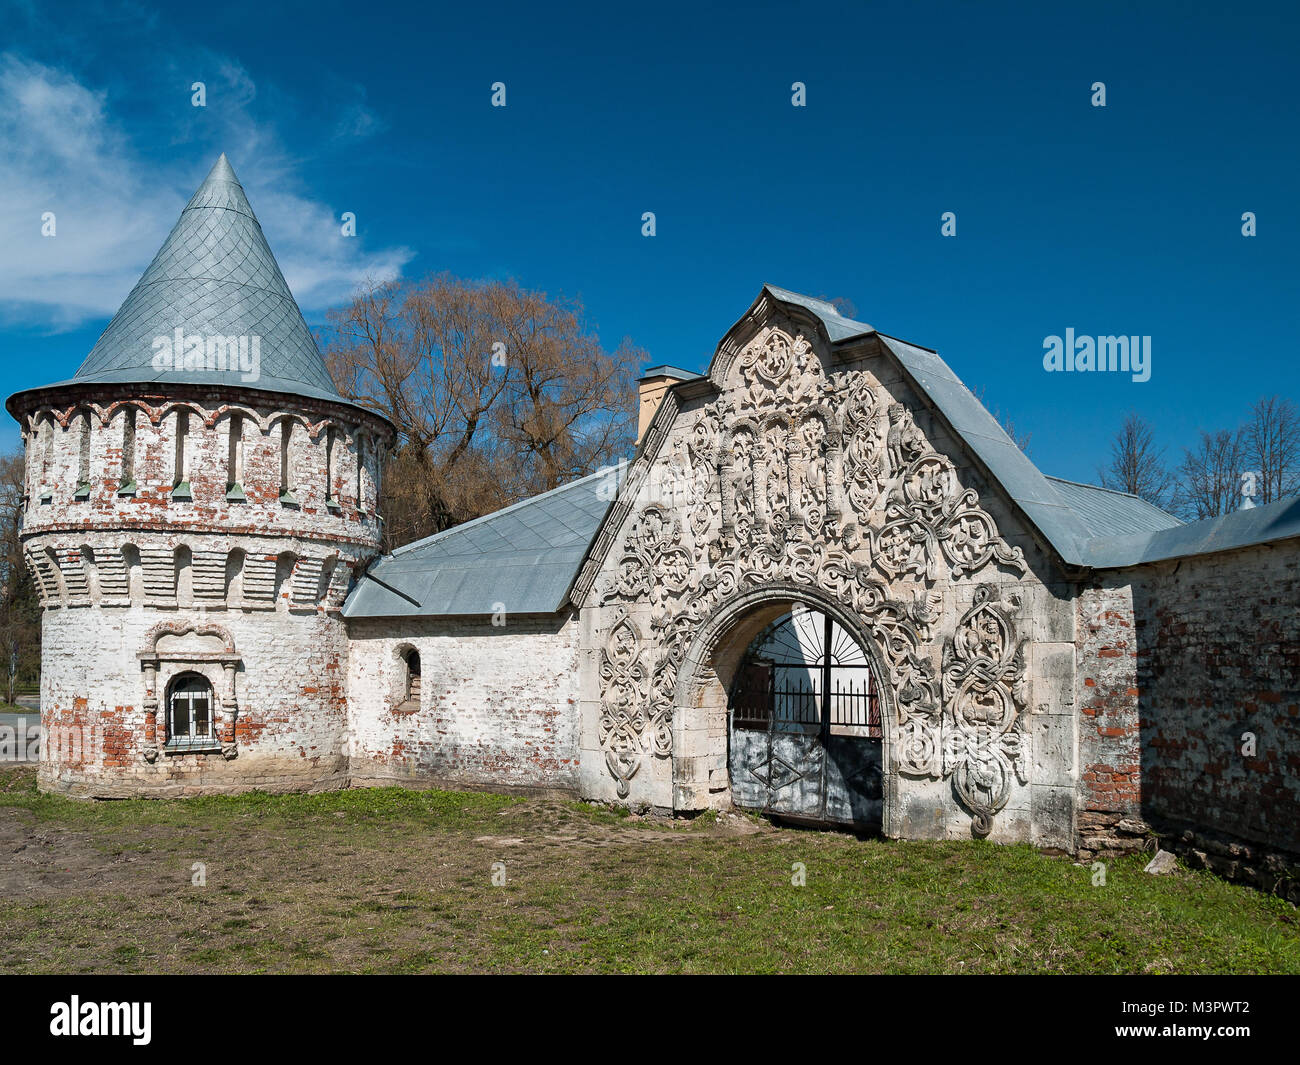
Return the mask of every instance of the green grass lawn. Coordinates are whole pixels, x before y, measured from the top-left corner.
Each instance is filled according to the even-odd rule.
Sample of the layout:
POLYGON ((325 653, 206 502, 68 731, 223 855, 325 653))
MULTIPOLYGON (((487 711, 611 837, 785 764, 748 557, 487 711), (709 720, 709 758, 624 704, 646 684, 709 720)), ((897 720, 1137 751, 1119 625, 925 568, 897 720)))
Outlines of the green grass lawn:
POLYGON ((977 842, 896 842, 776 827, 753 818, 701 818, 691 823, 635 818, 579 803, 513 799, 489 794, 377 789, 326 794, 86 803, 37 794, 32 770, 7 768, 0 772, 0 883, 6 896, 0 970, 10 972, 846 972, 1113 973, 1300 972, 1300 926, 1294 906, 1202 872, 1148 877, 1139 858, 1108 863, 1105 886, 1093 886, 1093 870, 1030 849, 977 842), (206 886, 192 885, 194 862, 206 866, 206 886), (806 887, 792 885, 794 863, 806 868, 806 887), (504 863, 505 886, 493 886, 493 863, 504 863))

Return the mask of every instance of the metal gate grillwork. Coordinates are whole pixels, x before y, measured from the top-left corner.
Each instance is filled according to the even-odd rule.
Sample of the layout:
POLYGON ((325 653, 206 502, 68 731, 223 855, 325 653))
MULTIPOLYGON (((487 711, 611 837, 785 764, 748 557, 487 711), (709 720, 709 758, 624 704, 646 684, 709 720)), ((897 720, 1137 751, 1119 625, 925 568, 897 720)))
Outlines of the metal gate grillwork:
POLYGON ((798 608, 772 625, 750 645, 730 694, 730 766, 734 801, 738 805, 815 820, 860 823, 879 819, 881 788, 881 724, 879 694, 865 654, 829 616, 798 608))

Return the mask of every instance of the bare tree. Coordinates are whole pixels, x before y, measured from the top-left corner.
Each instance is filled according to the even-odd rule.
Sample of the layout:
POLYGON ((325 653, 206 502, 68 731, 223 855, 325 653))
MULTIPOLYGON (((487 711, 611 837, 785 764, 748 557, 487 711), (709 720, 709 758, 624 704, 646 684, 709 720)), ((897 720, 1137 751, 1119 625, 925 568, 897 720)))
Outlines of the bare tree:
POLYGON ((856 306, 851 299, 844 297, 837 297, 829 298, 823 295, 818 298, 832 305, 840 316, 851 320, 856 318, 858 312, 856 306))
POLYGON ((1029 455, 1032 433, 1019 433, 1011 417, 1003 414, 997 406, 990 407, 985 397, 984 387, 982 385, 973 391, 973 395, 992 415, 999 423, 1005 432, 1022 452, 1029 455))
POLYGON ((1099 468, 1098 472, 1103 486, 1135 495, 1158 507, 1165 507, 1172 493, 1173 480, 1164 462, 1164 449, 1155 444, 1150 425, 1137 412, 1130 412, 1112 442, 1110 464, 1099 468))
POLYGON ((1178 469, 1173 501, 1174 510, 1189 521, 1218 517, 1238 509, 1242 502, 1241 479, 1244 433, 1240 431, 1219 430, 1214 434, 1201 430, 1199 444, 1194 448, 1186 449, 1178 469))
POLYGON ((1253 407, 1250 416, 1242 430, 1244 472, 1258 473, 1254 503, 1266 504, 1300 492, 1300 412, 1291 400, 1276 395, 1260 399, 1253 407))
POLYGON ((357 402, 386 416, 398 427, 398 440, 384 477, 386 504, 385 546, 389 548, 440 531, 592 471, 624 453, 634 442, 636 375, 645 355, 625 339, 614 352, 606 352, 584 320, 581 304, 524 289, 514 282, 468 281, 443 274, 420 281, 372 285, 347 307, 330 315, 334 333, 326 355, 339 390, 357 402))
POLYGON ((13 703, 15 685, 29 683, 39 678, 40 648, 40 619, 39 600, 29 571, 23 559, 20 533, 24 493, 24 455, 21 448, 0 457, 0 676, 5 678, 6 701, 13 703))

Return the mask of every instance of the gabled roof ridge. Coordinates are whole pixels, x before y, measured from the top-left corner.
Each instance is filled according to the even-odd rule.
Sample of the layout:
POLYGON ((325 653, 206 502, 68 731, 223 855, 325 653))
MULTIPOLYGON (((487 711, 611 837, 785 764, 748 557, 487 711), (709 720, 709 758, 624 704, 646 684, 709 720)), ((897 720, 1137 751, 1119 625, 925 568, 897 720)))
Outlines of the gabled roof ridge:
POLYGON ((799 306, 821 319, 833 343, 859 335, 875 333, 874 327, 868 324, 842 315, 834 305, 822 299, 808 296, 765 282, 761 289, 779 302, 799 306))
MULTIPOLYGON (((1277 507, 1271 503, 1263 515, 1256 509, 1240 512, 1256 518, 1239 517, 1204 530, 1187 525, 1139 497, 1133 497, 1147 509, 1164 515, 1176 524, 1130 534, 1097 534, 1064 495, 1065 480, 1049 478, 1017 447, 1000 424, 937 352, 885 334, 836 314, 832 329, 826 320, 833 310, 828 303, 765 284, 757 301, 721 338, 705 375, 714 389, 722 387, 714 375, 721 359, 732 357, 727 343, 744 324, 753 322, 755 312, 764 297, 803 308, 820 319, 833 348, 873 333, 912 384, 930 404, 1046 545, 1071 569, 1121 568, 1145 561, 1154 549, 1167 553, 1194 539, 1193 552, 1205 553, 1226 548, 1213 534, 1221 529, 1231 533, 1232 547, 1300 535, 1300 499, 1292 500, 1297 512, 1293 520, 1249 536, 1251 525, 1261 526, 1277 507)), ((627 508, 611 507, 593 538, 570 598, 577 606, 590 589, 596 571, 627 514, 627 508)), ((654 461, 679 407, 672 399, 695 384, 681 383, 670 386, 639 446, 634 465, 654 461)), ((1093 485, 1079 486, 1108 492, 1093 485)))
MULTIPOLYGON (((1067 566, 1084 566, 1084 545, 1095 535, 1073 508, 1056 491, 1035 464, 1012 441, 1005 430, 936 352, 884 334, 864 323, 844 318, 827 302, 766 283, 748 311, 724 333, 711 359, 705 376, 714 389, 723 387, 714 374, 735 354, 727 349, 732 336, 745 324, 755 321, 754 314, 765 298, 801 308, 819 319, 832 348, 871 334, 936 411, 1026 521, 1028 525, 1067 566)), ((640 463, 663 442, 671 419, 676 416, 676 403, 660 402, 638 449, 634 464, 640 463)), ((575 593, 585 594, 597 548, 607 552, 613 532, 605 527, 626 517, 612 506, 592 541, 575 593)), ((695 386, 696 381, 669 385, 668 393, 695 386)))
POLYGON ((1143 498, 1133 493, 1127 492, 1122 490, 1114 489, 1088 482, 1082 482, 1071 479, 1044 473, 1044 477, 1050 480, 1114 494, 1127 496, 1136 499, 1143 498))
MULTIPOLYGON (((878 336, 935 356, 947 367, 947 365, 939 354, 937 350, 910 340, 876 330, 878 336)), ((954 379, 961 380, 953 373, 954 379)), ((950 367, 947 368, 952 372, 950 367)))
POLYGON ((1075 486, 1126 497, 1142 502, 1157 509, 1161 509, 1139 495, 1125 491, 1094 484, 1087 482, 1082 482, 1045 473, 1043 475, 1047 480, 1075 486))

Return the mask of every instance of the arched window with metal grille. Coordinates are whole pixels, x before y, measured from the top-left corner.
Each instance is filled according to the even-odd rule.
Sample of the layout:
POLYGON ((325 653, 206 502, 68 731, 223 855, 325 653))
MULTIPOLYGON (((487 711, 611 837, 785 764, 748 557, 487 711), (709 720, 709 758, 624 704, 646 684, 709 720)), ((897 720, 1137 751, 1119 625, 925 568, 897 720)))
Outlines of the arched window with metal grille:
POLYGON ((805 731, 825 727, 829 734, 877 739, 882 738, 878 691, 868 658, 854 638, 829 615, 800 604, 774 622, 751 643, 743 661, 732 696, 735 727, 760 730, 805 731))
POLYGON ((208 680, 198 673, 189 672, 178 675, 169 685, 167 697, 167 748, 207 748, 218 744, 214 716, 212 687, 208 680))

